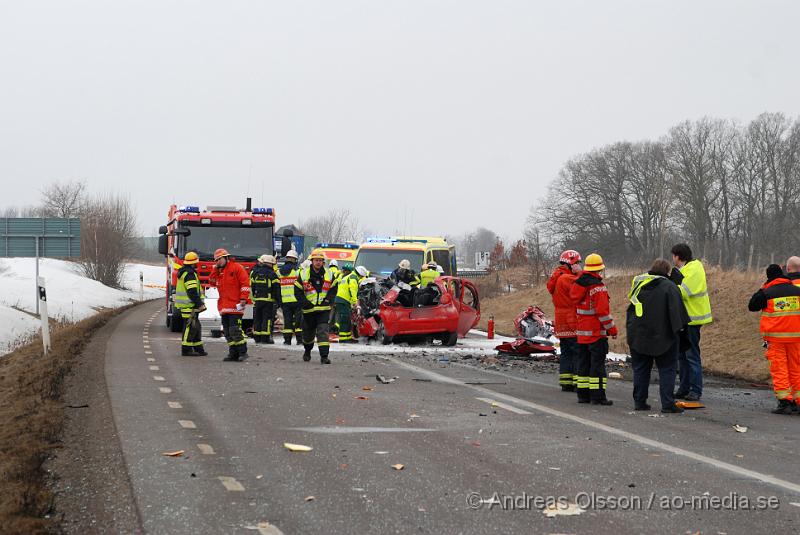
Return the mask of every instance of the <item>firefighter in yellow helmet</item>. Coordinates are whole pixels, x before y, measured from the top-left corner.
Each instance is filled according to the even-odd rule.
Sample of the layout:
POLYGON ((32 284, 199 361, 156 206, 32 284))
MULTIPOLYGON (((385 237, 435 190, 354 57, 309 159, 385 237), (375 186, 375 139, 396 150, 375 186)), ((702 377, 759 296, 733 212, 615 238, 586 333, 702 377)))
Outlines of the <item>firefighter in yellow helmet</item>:
POLYGON ((310 256, 311 265, 299 272, 295 285, 295 296, 300 305, 303 314, 302 337, 304 348, 303 360, 307 362, 311 360, 311 352, 316 338, 322 364, 330 364, 329 355, 329 321, 333 300, 337 292, 337 285, 331 271, 324 266, 325 259, 321 252, 314 252, 310 256))
POLYGON ((201 327, 198 314, 206 309, 203 288, 195 268, 199 260, 198 253, 191 251, 184 255, 183 266, 179 269, 175 297, 175 306, 180 310, 184 323, 184 330, 181 344, 182 356, 207 356, 201 337, 201 327))

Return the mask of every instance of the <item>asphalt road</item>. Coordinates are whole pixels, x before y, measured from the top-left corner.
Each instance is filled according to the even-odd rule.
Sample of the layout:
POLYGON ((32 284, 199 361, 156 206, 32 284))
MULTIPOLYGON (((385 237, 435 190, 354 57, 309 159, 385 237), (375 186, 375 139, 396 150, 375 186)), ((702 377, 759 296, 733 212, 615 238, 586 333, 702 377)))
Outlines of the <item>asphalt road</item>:
POLYGON ((165 328, 160 304, 146 304, 127 312, 114 328, 107 345, 105 376, 116 428, 142 528, 149 533, 757 533, 800 533, 800 416, 770 415, 770 392, 710 387, 704 396, 708 409, 660 417, 656 386, 650 391, 654 413, 632 412, 631 383, 610 380, 609 397, 617 402, 611 407, 579 406, 572 395, 559 392, 554 374, 491 372, 461 363, 438 363, 434 351, 424 355, 370 355, 368 351, 333 353, 331 366, 302 362, 298 346, 250 346, 251 358, 243 363, 221 362, 226 350, 222 340, 207 340, 208 357, 180 357, 179 337, 165 328), (545 516, 543 507, 554 501, 582 506, 575 515, 545 516), (307 454, 287 451, 285 441, 313 447, 307 454), (397 378, 393 384, 378 384, 376 374, 397 378), (733 430, 733 423, 749 427, 745 434, 733 430), (186 453, 178 458, 161 454, 180 450, 186 453))

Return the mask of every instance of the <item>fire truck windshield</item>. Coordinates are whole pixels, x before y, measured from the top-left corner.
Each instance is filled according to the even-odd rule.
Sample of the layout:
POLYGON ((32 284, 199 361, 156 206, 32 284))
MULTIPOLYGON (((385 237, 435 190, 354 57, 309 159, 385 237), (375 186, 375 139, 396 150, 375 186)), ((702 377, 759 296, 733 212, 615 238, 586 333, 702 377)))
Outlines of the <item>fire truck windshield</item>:
POLYGON ((213 252, 219 248, 224 248, 236 259, 244 261, 254 261, 262 254, 273 254, 273 227, 211 226, 192 226, 187 227, 191 230, 191 235, 178 239, 179 253, 181 257, 188 251, 196 251, 202 260, 213 260, 213 252))

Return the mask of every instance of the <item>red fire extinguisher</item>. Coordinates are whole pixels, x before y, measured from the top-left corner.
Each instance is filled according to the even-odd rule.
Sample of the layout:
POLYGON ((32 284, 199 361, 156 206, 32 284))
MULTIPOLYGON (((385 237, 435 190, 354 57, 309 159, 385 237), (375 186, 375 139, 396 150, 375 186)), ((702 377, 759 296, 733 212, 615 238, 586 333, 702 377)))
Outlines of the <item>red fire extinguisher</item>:
POLYGON ((492 314, 489 319, 487 323, 487 338, 491 340, 492 339, 494 339, 494 318, 492 314))

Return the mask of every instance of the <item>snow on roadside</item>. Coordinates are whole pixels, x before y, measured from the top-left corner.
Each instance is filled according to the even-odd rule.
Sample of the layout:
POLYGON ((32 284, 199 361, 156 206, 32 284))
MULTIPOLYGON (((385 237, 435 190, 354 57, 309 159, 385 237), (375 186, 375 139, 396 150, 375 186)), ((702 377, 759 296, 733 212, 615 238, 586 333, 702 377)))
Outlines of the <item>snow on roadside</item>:
MULTIPOLYGON (((82 275, 79 265, 73 262, 51 259, 40 259, 40 276, 44 277, 46 282, 49 314, 51 318, 67 322, 75 322, 90 316, 102 308, 115 308, 139 300, 139 272, 143 272, 144 284, 144 299, 151 299, 163 296, 165 275, 164 267, 138 264, 128 264, 124 275, 124 290, 111 288, 82 275)), ((39 327, 39 320, 35 317, 36 305, 35 258, 2 258, 0 262, 0 321, 3 326, 0 336, 0 355, 10 352, 20 342, 37 331, 39 327)))

